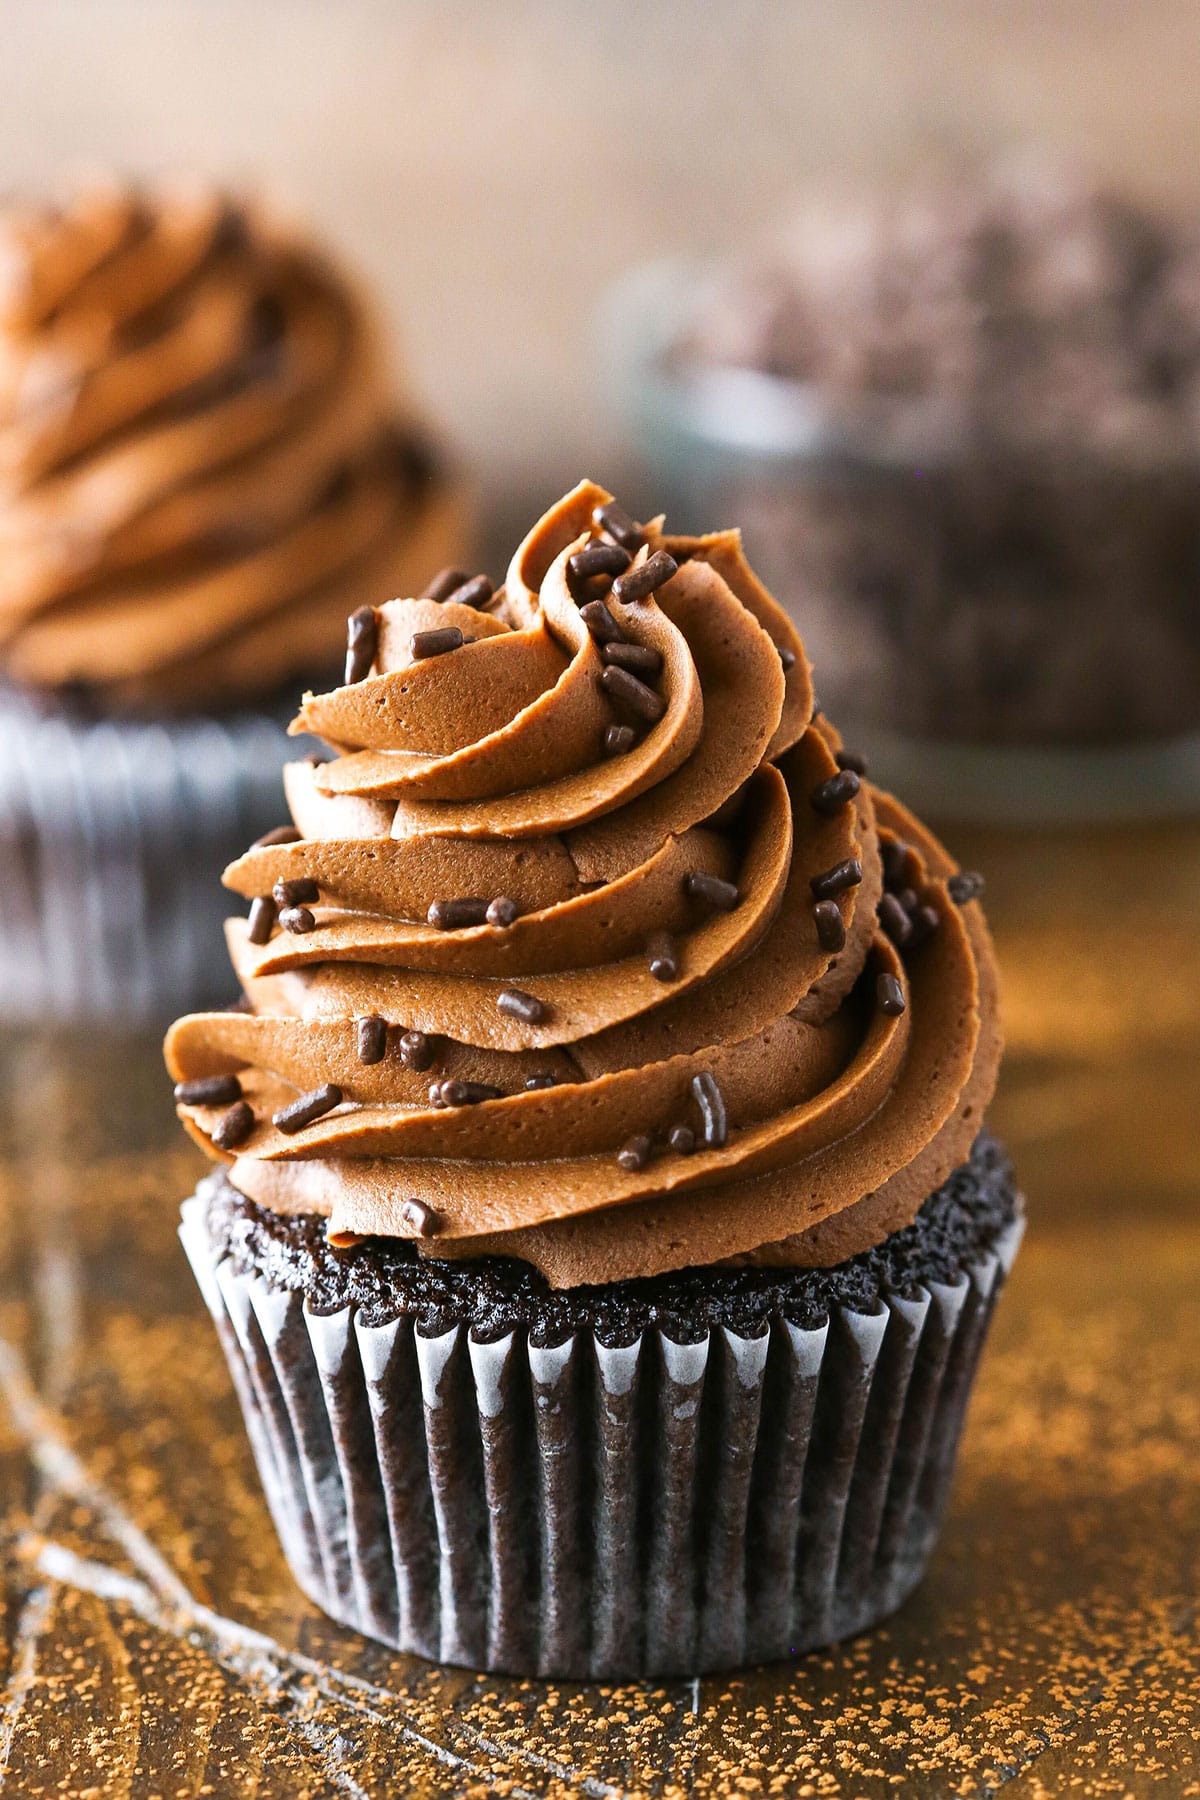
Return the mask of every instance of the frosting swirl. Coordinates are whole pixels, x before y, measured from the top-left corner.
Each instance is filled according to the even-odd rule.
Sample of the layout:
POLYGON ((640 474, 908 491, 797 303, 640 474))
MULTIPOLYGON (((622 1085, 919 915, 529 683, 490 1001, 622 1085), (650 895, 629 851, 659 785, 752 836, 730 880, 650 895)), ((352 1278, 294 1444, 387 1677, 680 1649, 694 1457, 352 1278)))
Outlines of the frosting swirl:
POLYGON ((939 844, 894 800, 855 775, 832 725, 815 711, 809 669, 794 627, 747 567, 736 531, 692 539, 614 527, 637 554, 617 582, 605 491, 583 482, 533 528, 488 609, 401 599, 378 609, 375 662, 364 681, 305 700, 293 729, 320 732, 338 751, 331 763, 291 765, 286 782, 298 839, 255 846, 224 874, 236 893, 312 899, 296 929, 266 933, 230 920, 229 949, 252 1010, 183 1018, 167 1037, 167 1064, 180 1082, 236 1074, 254 1126, 222 1152, 221 1108, 184 1093, 180 1116, 244 1194, 277 1210, 326 1213, 335 1242, 372 1234, 412 1237, 436 1257, 512 1253, 563 1287, 727 1259, 804 1264, 834 1263, 901 1227, 968 1152, 993 1087, 999 1052, 994 963, 980 909, 939 844), (312 1093, 309 1123, 273 1122, 299 1094, 312 1093), (444 654, 420 656, 430 631, 469 640, 444 654), (605 672, 640 668, 640 695, 605 672), (590 575, 600 543, 610 572, 590 575))
POLYGON ((460 548, 460 500, 437 471, 422 432, 397 410, 374 323, 353 284, 320 251, 269 218, 205 188, 147 191, 107 184, 80 192, 64 209, 10 210, 0 218, 0 664, 11 680, 36 689, 84 688, 102 707, 171 709, 268 692, 289 678, 325 665, 356 595, 382 585, 400 591, 460 548))

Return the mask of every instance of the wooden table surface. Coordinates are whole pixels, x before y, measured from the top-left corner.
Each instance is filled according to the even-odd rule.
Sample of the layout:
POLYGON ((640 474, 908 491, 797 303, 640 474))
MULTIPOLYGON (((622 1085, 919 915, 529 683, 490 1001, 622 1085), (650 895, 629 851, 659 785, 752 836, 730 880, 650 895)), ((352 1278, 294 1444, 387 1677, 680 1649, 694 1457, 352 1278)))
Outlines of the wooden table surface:
POLYGON ((1018 1152, 1032 1223, 980 1375, 946 1532, 924 1588, 887 1628, 794 1665, 663 1687, 600 1688, 475 1677, 388 1654, 333 1627, 297 1593, 272 1535, 221 1354, 175 1238, 176 1209, 199 1165, 178 1135, 153 1041, 114 1034, 0 1035, 0 1366, 4 1555, 0 1785, 15 1796, 450 1796, 817 1795, 1200 1795, 1200 1301, 1196 1194, 1200 1155, 1200 832, 1174 828, 1103 835, 954 841, 990 873, 990 907, 1006 970, 1011 1051, 995 1118, 1018 1152))

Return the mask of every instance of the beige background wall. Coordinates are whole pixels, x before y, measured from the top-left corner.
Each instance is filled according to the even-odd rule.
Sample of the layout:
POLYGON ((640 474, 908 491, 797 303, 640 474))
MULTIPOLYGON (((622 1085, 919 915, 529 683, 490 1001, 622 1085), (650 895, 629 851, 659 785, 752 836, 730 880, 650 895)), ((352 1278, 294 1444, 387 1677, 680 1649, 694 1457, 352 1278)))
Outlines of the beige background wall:
POLYGON ((815 179, 895 176, 919 157, 957 156, 1036 134, 1152 191, 1183 199, 1200 194, 1200 7, 1196 0, 795 1, 655 0, 495 0, 0 0, 0 188, 39 188, 72 160, 114 161, 129 168, 194 165, 239 179, 264 178, 279 195, 308 209, 379 283, 415 378, 482 476, 494 516, 553 491, 578 472, 619 470, 619 444, 592 347, 596 292, 631 262, 657 253, 718 246, 777 217, 798 188, 815 179))

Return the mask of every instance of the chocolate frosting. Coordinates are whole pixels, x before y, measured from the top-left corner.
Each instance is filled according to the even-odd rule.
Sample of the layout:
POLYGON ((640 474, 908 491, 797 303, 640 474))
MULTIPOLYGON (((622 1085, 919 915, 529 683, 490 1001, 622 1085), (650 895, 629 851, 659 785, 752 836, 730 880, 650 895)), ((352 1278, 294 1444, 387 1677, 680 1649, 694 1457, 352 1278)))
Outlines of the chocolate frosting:
POLYGON ((572 576, 569 559, 604 536, 595 516, 611 496, 585 481, 542 518, 515 555, 504 587, 485 612, 426 600, 395 600, 378 609, 377 658, 364 681, 305 699, 293 730, 320 732, 338 752, 331 763, 291 765, 286 786, 299 840, 255 846, 225 872, 226 885, 247 898, 269 894, 277 882, 315 883, 311 929, 253 943, 246 921, 229 921, 228 945, 251 1010, 185 1017, 169 1032, 165 1055, 177 1081, 237 1072, 257 1122, 232 1151, 213 1145, 221 1107, 181 1104, 183 1122, 247 1197, 276 1211, 326 1214, 333 1241, 408 1236, 437 1258, 505 1254, 535 1264, 555 1287, 610 1281, 716 1261, 827 1266, 883 1241, 966 1159, 994 1084, 999 1048, 994 960, 978 901, 951 898, 952 860, 903 806, 864 780, 836 806, 816 791, 839 774, 840 737, 814 706, 809 668, 795 630, 746 565, 736 531, 683 539, 646 525, 631 573, 664 549, 679 567, 649 597, 625 601, 598 581, 624 640, 657 651, 659 716, 624 754, 604 754, 605 730, 623 717, 583 611, 598 582, 572 576), (502 897, 513 902, 514 922, 440 929, 427 918, 434 902, 502 897), (822 877, 846 863, 860 880, 831 884, 844 942, 831 950, 813 907, 822 877), (271 1122, 299 1094, 333 1084, 324 1113, 297 1131, 271 1122), (449 653, 413 660, 414 635, 456 625, 470 641, 449 653), (359 1020, 387 1022, 381 1060, 359 1060, 359 1020), (466 1105, 442 1083, 483 1084, 496 1095, 466 1105), (661 933, 673 944, 674 974, 650 966, 661 933), (886 934, 876 909, 910 920, 886 934))
POLYGON ((461 499, 437 467, 420 428, 397 408, 374 321, 349 279, 299 234, 206 188, 142 190, 114 183, 81 191, 64 209, 7 210, 0 219, 0 667, 10 680, 37 690, 84 690, 102 710, 177 710, 272 692, 288 679, 327 665, 341 643, 344 618, 363 591, 405 591, 421 572, 461 552, 461 499))

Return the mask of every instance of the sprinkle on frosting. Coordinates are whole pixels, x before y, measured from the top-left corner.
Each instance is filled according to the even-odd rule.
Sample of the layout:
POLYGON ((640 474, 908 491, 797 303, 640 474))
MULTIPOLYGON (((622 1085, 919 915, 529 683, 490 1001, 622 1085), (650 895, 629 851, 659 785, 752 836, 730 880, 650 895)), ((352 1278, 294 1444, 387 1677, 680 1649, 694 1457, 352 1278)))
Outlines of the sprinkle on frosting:
POLYGON ((352 685, 365 679, 369 674, 377 652, 377 617, 374 607, 364 606, 355 610, 349 617, 347 623, 347 645, 344 672, 344 685, 352 685))
POLYGON ((387 1051, 387 1022, 377 1014, 370 1014, 359 1018, 356 1022, 356 1046, 358 1062, 364 1066, 373 1066, 382 1061, 387 1051))
POLYGON ((463 632, 457 625, 439 628, 415 633, 410 640, 410 655, 416 660, 437 656, 462 648, 466 640, 463 632))
POLYGON ((536 997, 522 990, 510 988, 501 991, 497 998, 497 1008, 505 1015, 532 1024, 540 1023, 547 1018, 549 1010, 544 1002, 536 997))
POLYGON ((981 896, 985 887, 984 877, 978 871, 960 871, 949 878, 947 886, 950 897, 956 904, 963 905, 981 896))
POLYGON ((206 1106, 229 1105, 242 1097, 241 1083, 236 1074, 222 1074, 176 1083, 173 1095, 177 1104, 191 1106, 206 1106))
POLYGON ((651 973, 659 982, 668 983, 676 980, 679 970, 678 946, 672 934, 666 931, 657 931, 651 935, 647 942, 648 965, 651 973))
POLYGON ((811 793, 810 800, 815 810, 825 816, 832 816, 855 799, 860 789, 860 779, 856 771, 846 769, 818 784, 811 793))
POLYGON ((629 566, 631 559, 628 551, 618 545, 600 541, 592 543, 569 558, 567 564, 568 585, 577 597, 586 593, 586 584, 595 577, 613 577, 621 575, 629 566))
POLYGON ((857 857, 845 859, 810 879, 810 887, 815 899, 827 899, 861 882, 864 876, 861 861, 857 857))
POLYGON ((419 1199, 410 1196, 401 1203, 401 1220, 415 1238, 429 1238, 436 1234, 440 1222, 437 1215, 419 1199))
POLYGON ((288 879, 282 878, 276 882, 272 890, 272 897, 280 909, 313 904, 320 898, 318 884, 308 876, 288 879))
POLYGON ((471 578, 468 572, 452 566, 448 566, 441 569, 426 585, 421 591, 420 597, 438 603, 446 600, 469 582, 471 578))
POLYGON ((342 1103, 342 1090, 335 1084, 327 1083, 303 1094, 273 1114, 273 1123, 278 1130, 288 1134, 298 1132, 342 1103))
POLYGON ((884 1014, 893 1017, 901 1015, 906 1009, 906 1000, 903 987, 897 976, 889 972, 880 974, 877 979, 876 988, 877 1001, 880 1009, 884 1014))
POLYGON ((653 1147, 651 1138, 646 1133, 639 1133, 628 1140, 619 1150, 617 1156, 618 1165, 624 1170, 632 1173, 642 1171, 650 1161, 653 1147))
POLYGON ((444 597, 445 603, 463 606, 471 609, 485 606, 491 599, 494 591, 493 584, 486 574, 479 574, 468 579, 444 597))
POLYGON ((823 949, 833 954, 840 952, 844 947, 846 940, 846 931, 840 908, 835 899, 828 898, 815 902, 813 909, 813 915, 819 943, 823 949))
POLYGON ((239 1148, 253 1133, 256 1123, 254 1111, 246 1100, 238 1100, 221 1113, 213 1125, 211 1136, 212 1142, 219 1151, 230 1152, 239 1148))
POLYGON ((645 544, 645 534, 626 511, 613 501, 594 509, 592 516, 592 525, 632 556, 645 544))
POLYGON ((278 910, 275 900, 272 895, 259 895, 252 900, 249 911, 247 936, 250 943, 257 946, 265 945, 270 939, 275 926, 278 910))
POLYGON ((727 1115, 723 1095, 715 1078, 710 1071, 704 1071, 692 1077, 691 1088, 699 1108, 702 1122, 702 1142, 706 1148, 720 1148, 725 1144, 727 1133, 727 1115))
POLYGON ((746 564, 736 532, 686 539, 624 519, 603 490, 584 482, 534 526, 485 611, 463 609, 455 588, 378 605, 378 655, 364 680, 306 699, 296 729, 317 729, 335 749, 332 762, 291 765, 285 783, 299 838, 252 847, 225 872, 227 885, 250 900, 309 881, 321 897, 309 932, 255 934, 244 920, 228 924, 230 954, 253 1011, 193 1015, 172 1028, 166 1058, 177 1082, 234 1074, 257 1121, 238 1145, 218 1142, 212 1108, 179 1101, 183 1121, 244 1194, 267 1207, 324 1214, 335 1242, 375 1235, 410 1237, 437 1258, 514 1255, 562 1287, 723 1260, 792 1264, 836 1263, 897 1230, 967 1154, 994 1082, 999 1047, 994 968, 981 909, 951 897, 955 866, 915 818, 848 766, 833 723, 814 715, 809 668, 794 629, 746 564), (659 656, 657 717, 613 721, 603 676, 642 677, 602 654, 619 643, 645 645, 659 656), (412 637, 450 626, 477 639, 456 654, 412 660, 412 637), (635 558, 605 594, 578 603, 575 588, 612 579, 588 551, 599 544, 635 558), (673 571, 632 601, 618 590, 662 552, 673 571), (439 1221, 428 1249, 413 1202, 439 1221))
POLYGON ((628 572, 618 577, 612 586, 613 598, 623 603, 638 602, 647 599, 676 575, 678 566, 674 558, 664 549, 659 549, 628 572))

